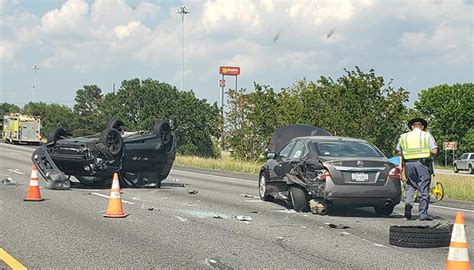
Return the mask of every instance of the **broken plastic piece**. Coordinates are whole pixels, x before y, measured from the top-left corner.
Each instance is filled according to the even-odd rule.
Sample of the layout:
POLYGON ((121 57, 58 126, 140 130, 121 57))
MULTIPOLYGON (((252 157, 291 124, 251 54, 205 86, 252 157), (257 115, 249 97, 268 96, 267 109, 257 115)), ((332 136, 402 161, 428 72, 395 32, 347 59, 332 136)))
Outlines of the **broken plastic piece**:
POLYGON ((13 179, 9 177, 7 178, 3 180, 2 179, 2 184, 5 185, 13 185, 17 186, 19 184, 16 181, 12 180, 13 179))
POLYGON ((252 221, 252 218, 249 216, 240 215, 235 217, 238 221, 252 221))
POLYGON ((345 229, 350 228, 349 226, 341 224, 337 225, 330 223, 327 225, 331 228, 338 229, 345 229))
POLYGON ((193 195, 198 193, 198 191, 196 190, 191 190, 193 191, 188 191, 188 195, 189 194, 193 195))

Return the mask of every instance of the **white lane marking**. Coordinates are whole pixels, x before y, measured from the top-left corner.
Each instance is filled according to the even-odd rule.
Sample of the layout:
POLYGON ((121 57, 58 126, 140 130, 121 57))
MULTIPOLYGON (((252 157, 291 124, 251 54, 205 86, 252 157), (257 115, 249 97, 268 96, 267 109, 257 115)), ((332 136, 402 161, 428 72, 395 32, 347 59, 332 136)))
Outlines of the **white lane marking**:
POLYGON ((17 169, 7 169, 7 171, 18 174, 22 175, 26 174, 22 172, 17 169))
POLYGON ((255 181, 253 180, 239 179, 241 178, 228 177, 215 175, 199 173, 194 172, 190 172, 186 171, 172 169, 171 172, 187 173, 187 174, 203 176, 207 177, 211 176, 212 177, 226 179, 231 180, 235 180, 244 182, 257 183, 257 178, 255 181))
MULTIPOLYGON (((110 197, 106 195, 94 192, 91 192, 91 194, 97 196, 105 198, 110 199, 110 197)), ((135 203, 124 200, 121 201, 124 203, 134 205, 135 203)))
POLYGON ((371 243, 376 246, 381 247, 385 247, 384 245, 380 244, 364 238, 358 236, 347 232, 343 232, 342 234, 347 235, 349 235, 361 240, 371 243))
POLYGON ((13 155, 20 156, 20 154, 15 152, 8 152, 13 155))
POLYGON ((431 205, 429 207, 441 208, 444 209, 458 211, 462 211, 467 212, 474 213, 474 210, 471 210, 459 208, 455 208, 443 206, 431 205))

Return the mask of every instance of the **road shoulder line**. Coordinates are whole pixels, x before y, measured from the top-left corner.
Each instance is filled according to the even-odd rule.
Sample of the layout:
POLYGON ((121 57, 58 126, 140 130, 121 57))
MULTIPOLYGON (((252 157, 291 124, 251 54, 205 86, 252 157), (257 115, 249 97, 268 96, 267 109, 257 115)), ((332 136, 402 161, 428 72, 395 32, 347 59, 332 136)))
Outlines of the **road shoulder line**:
POLYGON ((18 269, 27 269, 27 268, 12 256, 5 251, 4 249, 0 248, 0 261, 3 261, 9 266, 13 269, 17 270, 18 269))

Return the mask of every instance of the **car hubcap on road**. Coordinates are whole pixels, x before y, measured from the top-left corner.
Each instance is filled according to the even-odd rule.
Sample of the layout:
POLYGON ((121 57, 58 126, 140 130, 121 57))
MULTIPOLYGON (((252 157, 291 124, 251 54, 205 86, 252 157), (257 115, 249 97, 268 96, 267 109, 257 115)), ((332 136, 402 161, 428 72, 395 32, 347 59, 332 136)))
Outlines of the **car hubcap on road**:
POLYGON ((259 187, 260 197, 263 198, 265 197, 265 192, 266 186, 265 177, 263 174, 260 179, 260 183, 259 187))

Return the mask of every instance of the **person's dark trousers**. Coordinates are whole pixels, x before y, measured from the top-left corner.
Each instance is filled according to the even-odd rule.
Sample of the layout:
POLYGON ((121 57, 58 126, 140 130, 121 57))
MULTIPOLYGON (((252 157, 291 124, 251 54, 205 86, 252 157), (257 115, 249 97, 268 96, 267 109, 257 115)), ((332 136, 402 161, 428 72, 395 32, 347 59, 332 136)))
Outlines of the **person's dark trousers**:
POLYGON ((424 219, 428 217, 429 196, 429 192, 431 177, 428 164, 420 161, 407 161, 405 165, 405 170, 407 178, 406 193, 405 204, 409 204, 413 206, 413 196, 416 190, 418 190, 420 194, 420 198, 419 209, 420 219, 424 219))

